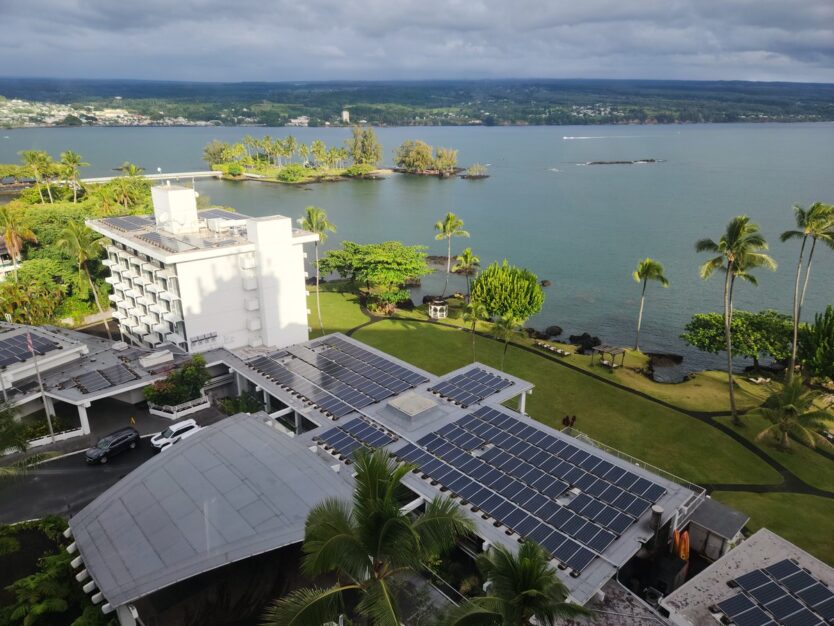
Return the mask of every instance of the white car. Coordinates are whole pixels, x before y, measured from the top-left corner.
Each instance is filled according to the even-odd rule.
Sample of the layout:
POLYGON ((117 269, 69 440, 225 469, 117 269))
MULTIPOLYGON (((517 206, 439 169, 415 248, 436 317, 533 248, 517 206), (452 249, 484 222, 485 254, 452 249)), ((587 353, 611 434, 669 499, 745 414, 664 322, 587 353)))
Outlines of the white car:
POLYGON ((177 443, 202 430, 202 427, 197 426, 197 427, 189 430, 183 433, 173 440, 169 442, 164 444, 159 450, 160 453, 170 448, 177 443))
POLYGON ((163 431, 154 435, 151 439, 151 443, 154 451, 161 451, 166 445, 175 443, 185 435, 201 430, 194 419, 187 419, 173 424, 163 431))

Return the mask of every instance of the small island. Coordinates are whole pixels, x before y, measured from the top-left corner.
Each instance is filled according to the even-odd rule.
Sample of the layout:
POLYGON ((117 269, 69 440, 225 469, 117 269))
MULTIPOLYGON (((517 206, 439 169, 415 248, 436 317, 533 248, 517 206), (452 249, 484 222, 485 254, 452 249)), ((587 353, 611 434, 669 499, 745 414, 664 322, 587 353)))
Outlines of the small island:
POLYGON ((651 164, 661 162, 660 160, 652 158, 647 159, 627 160, 596 161, 585 162, 585 165, 626 165, 647 164, 651 164))
POLYGON ((378 179, 390 171, 377 168, 382 156, 382 149, 372 127, 354 127, 352 135, 345 143, 345 147, 327 146, 322 140, 315 140, 308 145, 300 142, 291 135, 274 139, 268 135, 261 138, 246 135, 241 142, 228 144, 215 139, 204 148, 203 157, 212 170, 222 172, 225 179, 233 180, 251 180, 295 185, 322 182, 332 182, 350 179, 378 179))
POLYGON ((462 171, 462 168, 457 167, 457 150, 443 147, 434 148, 425 142, 418 140, 405 140, 394 153, 395 172, 424 176, 433 176, 443 178, 448 178, 462 171))

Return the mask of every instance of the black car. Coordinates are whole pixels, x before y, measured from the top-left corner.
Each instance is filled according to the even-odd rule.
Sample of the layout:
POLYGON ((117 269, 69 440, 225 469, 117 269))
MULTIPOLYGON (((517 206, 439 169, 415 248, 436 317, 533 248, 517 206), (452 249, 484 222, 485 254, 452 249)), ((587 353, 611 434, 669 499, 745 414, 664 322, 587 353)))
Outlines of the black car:
POLYGON ((88 449, 85 454, 87 463, 107 463, 109 458, 128 449, 132 449, 136 447, 140 440, 139 434, 134 428, 127 427, 114 432, 100 439, 95 446, 88 449))

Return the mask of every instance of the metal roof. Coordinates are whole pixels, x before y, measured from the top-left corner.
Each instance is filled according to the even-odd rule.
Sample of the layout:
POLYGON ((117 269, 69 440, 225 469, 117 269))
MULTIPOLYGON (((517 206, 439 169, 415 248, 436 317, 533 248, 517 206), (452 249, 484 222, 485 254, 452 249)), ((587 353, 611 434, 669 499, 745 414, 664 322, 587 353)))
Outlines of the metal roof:
POLYGON ((70 526, 86 568, 110 605, 119 606, 204 572, 303 540, 307 512, 327 497, 349 498, 353 490, 347 479, 340 476, 310 450, 265 423, 266 414, 238 415, 221 421, 178 443, 174 451, 157 455, 117 483, 70 520, 70 526))
POLYGON ((705 529, 730 541, 742 530, 749 519, 749 516, 733 509, 712 498, 705 498, 690 516, 689 521, 698 525, 705 529))

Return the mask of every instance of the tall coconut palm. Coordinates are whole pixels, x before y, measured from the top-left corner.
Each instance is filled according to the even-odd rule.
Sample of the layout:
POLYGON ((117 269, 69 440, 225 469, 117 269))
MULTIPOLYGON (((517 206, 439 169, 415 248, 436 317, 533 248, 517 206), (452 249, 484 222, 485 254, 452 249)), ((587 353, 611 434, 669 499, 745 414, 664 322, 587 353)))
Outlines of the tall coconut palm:
POLYGON ((471 247, 466 247, 456 259, 456 263, 451 271, 460 272, 465 275, 467 284, 467 290, 466 301, 469 302, 471 293, 470 280, 471 275, 475 273, 480 266, 480 259, 472 253, 471 247))
POLYGON ((560 619, 590 614, 587 610, 576 604, 566 602, 567 590, 549 563, 549 557, 539 545, 526 540, 519 546, 517 554, 502 545, 494 545, 487 553, 479 555, 477 562, 478 569, 489 583, 488 595, 474 598, 453 610, 444 623, 448 626, 528 626, 534 618, 537 624, 549 626, 560 623, 560 619))
POLYGON ((56 242, 57 247, 74 260, 78 266, 79 272, 85 275, 89 284, 96 306, 104 323, 108 338, 112 340, 112 335, 100 301, 99 295, 89 269, 89 263, 99 258, 104 247, 105 242, 104 238, 97 234, 82 223, 73 221, 68 223, 61 236, 56 242))
POLYGON ((310 577, 336 572, 339 582, 328 588, 318 587, 298 590, 280 599, 266 611, 264 624, 278 626, 321 626, 324 622, 335 621, 344 610, 343 596, 347 592, 360 599, 355 610, 365 620, 376 626, 400 626, 400 614, 390 586, 398 574, 420 569, 427 558, 435 556, 453 547, 457 539, 471 531, 472 525, 452 500, 438 497, 426 504, 424 513, 414 516, 401 510, 411 497, 400 483, 413 467, 399 464, 383 450, 373 452, 361 451, 356 454, 355 485, 352 503, 329 499, 313 508, 308 515, 305 530, 303 572, 310 577))
POLYGON ((493 336, 502 341, 504 345, 502 353, 500 369, 504 372, 505 359, 509 343, 512 338, 519 333, 522 327, 522 321, 510 313, 507 313, 497 318, 493 323, 492 332, 493 336))
POLYGON ((51 156, 46 151, 30 150, 20 151, 21 160, 24 166, 34 178, 36 185, 42 204, 46 204, 45 203, 41 186, 46 181, 46 187, 50 203, 54 202, 49 181, 53 164, 51 156))
POLYGON ((814 406, 814 402, 820 394, 805 388, 800 377, 794 377, 787 382, 782 389, 769 397, 762 406, 752 411, 751 414, 759 415, 768 419, 772 424, 764 429, 755 438, 761 440, 769 436, 773 436, 781 449, 789 449, 791 436, 809 447, 814 448, 819 444, 831 450, 832 446, 818 431, 825 427, 827 420, 831 420, 831 414, 814 406))
POLYGON ((475 332, 476 326, 479 321, 485 321, 488 317, 488 312, 485 305, 477 301, 470 301, 464 309, 463 318, 464 322, 471 325, 470 329, 472 353, 472 361, 476 361, 475 352, 475 332))
POLYGON ((110 187, 114 200, 119 204, 123 205, 125 212, 129 212, 131 204, 135 202, 136 196, 136 190, 130 176, 125 177, 117 177, 111 182, 110 187))
POLYGON ((73 187, 73 202, 77 204, 77 193, 80 186, 80 181, 79 174, 80 168, 89 166, 90 164, 83 161, 81 155, 73 151, 69 150, 61 153, 60 157, 60 161, 66 173, 67 179, 73 187))
POLYGON ((314 246, 315 253, 316 291, 316 298, 317 312, 321 334, 324 334, 323 322, 321 313, 320 298, 320 291, 319 244, 325 242, 328 236, 328 232, 336 232, 335 226, 329 222, 326 212, 322 208, 314 206, 308 206, 305 210, 305 215, 297 220, 302 229, 317 234, 319 237, 314 246))
POLYGON ((454 237, 470 237, 469 233, 463 229, 464 222, 453 213, 449 211, 443 220, 437 222, 434 227, 437 232, 435 239, 440 240, 446 239, 448 243, 447 258, 446 278, 443 292, 441 297, 445 296, 446 291, 448 287, 449 276, 451 271, 451 239, 454 237))
POLYGON ((749 216, 743 215, 732 219, 717 242, 710 239, 699 240, 695 246, 697 252, 718 253, 700 266, 701 279, 707 280, 717 269, 725 272, 724 293, 724 327, 726 347, 730 404, 733 421, 736 425, 741 425, 736 408, 734 390, 734 380, 732 368, 732 336, 731 331, 733 304, 733 291, 736 277, 757 286, 757 281, 750 271, 757 268, 776 269, 776 262, 763 251, 768 249, 768 245, 758 226, 750 221, 749 216))
POLYGON ((665 288, 669 286, 669 282, 664 275, 664 269, 662 264, 648 257, 639 262, 632 276, 635 282, 642 283, 642 287, 635 345, 635 350, 639 350, 639 341, 644 307, 646 288, 649 280, 657 281, 665 288))
POLYGON ((15 281, 17 278, 17 270, 22 248, 24 242, 37 243, 37 238, 34 233, 22 223, 19 212, 15 210, 9 205, 0 205, 0 229, 7 249, 12 260, 15 281))
POLYGON ((788 371, 788 378, 793 377, 796 361, 798 338, 798 333, 801 315, 801 310, 806 295, 813 257, 817 241, 822 241, 834 250, 834 206, 816 202, 806 209, 798 205, 794 205, 794 211, 797 230, 789 230, 782 233, 780 237, 782 242, 794 239, 801 239, 801 244, 795 280, 793 299, 793 327, 791 356, 788 371), (800 297, 800 285, 803 268, 803 258, 807 242, 810 237, 812 242, 805 271, 805 279, 803 288, 800 297))
POLYGON ((140 167, 133 163, 126 161, 117 169, 124 175, 128 177, 136 177, 141 176, 145 169, 145 168, 140 167))

